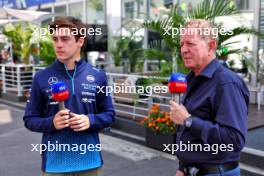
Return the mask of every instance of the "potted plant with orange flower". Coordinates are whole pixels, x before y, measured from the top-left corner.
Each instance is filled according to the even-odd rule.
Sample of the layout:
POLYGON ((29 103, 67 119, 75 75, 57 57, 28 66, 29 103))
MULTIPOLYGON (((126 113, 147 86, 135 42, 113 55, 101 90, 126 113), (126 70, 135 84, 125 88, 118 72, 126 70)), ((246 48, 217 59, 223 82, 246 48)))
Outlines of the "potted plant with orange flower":
POLYGON ((150 109, 148 117, 144 117, 143 124, 146 128, 146 145, 153 148, 163 151, 165 149, 165 145, 163 144, 174 144, 176 141, 176 129, 174 124, 170 117, 169 113, 164 111, 161 111, 160 106, 159 104, 154 104, 150 109))

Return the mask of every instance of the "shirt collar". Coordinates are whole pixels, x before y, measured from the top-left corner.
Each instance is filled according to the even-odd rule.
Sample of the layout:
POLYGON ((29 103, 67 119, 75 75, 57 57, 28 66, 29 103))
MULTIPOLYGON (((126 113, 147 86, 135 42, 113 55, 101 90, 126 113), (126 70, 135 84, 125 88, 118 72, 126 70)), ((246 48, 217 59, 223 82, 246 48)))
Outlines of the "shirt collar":
MULTIPOLYGON (((65 69, 64 64, 57 59, 56 60, 54 64, 56 69, 65 71, 65 69)), ((80 59, 80 60, 75 62, 77 67, 79 67, 81 65, 85 63, 84 59, 80 59)))
MULTIPOLYGON (((212 78, 213 75, 217 69, 220 65, 219 60, 218 62, 218 58, 217 60, 216 58, 212 60, 202 71, 198 76, 203 76, 208 78, 212 78)), ((187 79, 189 79, 194 76, 195 76, 194 72, 192 71, 188 74, 187 79)))

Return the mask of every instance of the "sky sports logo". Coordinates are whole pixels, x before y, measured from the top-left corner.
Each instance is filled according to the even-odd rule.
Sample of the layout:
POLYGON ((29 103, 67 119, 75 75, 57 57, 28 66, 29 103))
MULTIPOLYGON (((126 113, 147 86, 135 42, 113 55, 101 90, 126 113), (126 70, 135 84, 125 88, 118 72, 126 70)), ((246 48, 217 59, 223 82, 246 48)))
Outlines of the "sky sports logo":
POLYGON ((181 81, 185 82, 186 80, 186 78, 181 76, 177 76, 179 77, 177 78, 180 82, 181 81))
POLYGON ((65 86, 61 86, 60 85, 59 90, 62 91, 66 90, 66 87, 65 86))

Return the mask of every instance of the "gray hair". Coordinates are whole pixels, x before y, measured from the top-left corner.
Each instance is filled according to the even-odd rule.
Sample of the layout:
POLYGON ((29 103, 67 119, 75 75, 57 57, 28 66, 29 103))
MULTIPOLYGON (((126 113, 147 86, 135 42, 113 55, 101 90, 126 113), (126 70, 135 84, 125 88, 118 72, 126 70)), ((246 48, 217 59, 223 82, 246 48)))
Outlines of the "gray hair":
MULTIPOLYGON (((189 21, 182 27, 184 28, 187 33, 188 34, 195 35, 199 35, 202 39, 207 40, 214 40, 218 41, 218 28, 211 22, 207 20, 201 19, 194 19, 189 21)), ((184 35, 183 33, 182 35, 184 35)))

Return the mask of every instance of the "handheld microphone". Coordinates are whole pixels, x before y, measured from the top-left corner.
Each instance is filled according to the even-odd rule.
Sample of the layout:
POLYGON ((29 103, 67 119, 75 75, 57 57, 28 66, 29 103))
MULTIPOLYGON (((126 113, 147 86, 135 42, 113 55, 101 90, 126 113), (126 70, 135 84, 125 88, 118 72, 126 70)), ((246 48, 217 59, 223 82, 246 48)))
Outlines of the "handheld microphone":
POLYGON ((170 77, 170 79, 168 85, 169 91, 172 95, 172 100, 179 103, 180 105, 180 95, 181 93, 185 93, 187 90, 187 83, 185 75, 181 73, 172 73, 170 77))
POLYGON ((65 109, 65 106, 64 101, 66 101, 68 99, 69 95, 69 91, 67 85, 63 82, 60 82, 52 84, 52 96, 53 100, 58 101, 59 103, 59 110, 61 110, 65 109))

